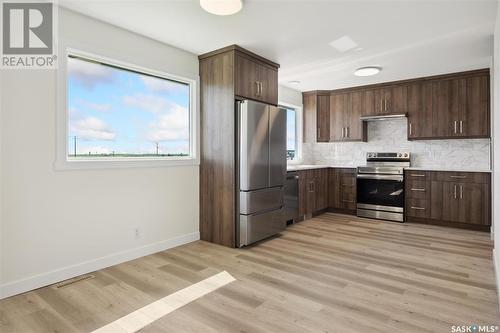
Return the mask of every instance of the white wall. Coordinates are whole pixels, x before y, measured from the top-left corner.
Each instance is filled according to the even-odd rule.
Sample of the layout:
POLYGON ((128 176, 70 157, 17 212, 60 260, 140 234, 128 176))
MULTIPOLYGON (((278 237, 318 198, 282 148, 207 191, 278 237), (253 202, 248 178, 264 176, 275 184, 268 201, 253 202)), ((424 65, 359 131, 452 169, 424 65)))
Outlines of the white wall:
MULTIPOLYGON (((494 38, 494 49, 493 70, 492 74, 493 78, 493 85, 492 94, 493 98, 492 127, 492 135, 493 147, 492 151, 493 169, 493 222, 495 232, 494 233, 494 260, 497 283, 497 287, 500 291, 500 227, 500 147, 500 69, 500 4, 497 8, 497 15, 494 38)), ((500 293, 499 291, 499 303, 500 305, 500 293)))
MULTIPOLYGON (((56 154, 56 112, 62 111, 56 109, 56 71, 36 70, 11 70, 2 72, 2 111, 0 142, 2 146, 0 167, 3 197, 0 202, 3 235, 0 240, 3 275, 0 281, 4 297, 172 246, 199 238, 198 225, 199 198, 198 166, 59 171, 54 169, 56 154), (135 239, 134 228, 140 228, 140 237, 135 239)), ((196 79, 198 75, 198 61, 195 55, 154 41, 60 8, 59 39, 60 47, 70 46, 156 70, 196 79)))

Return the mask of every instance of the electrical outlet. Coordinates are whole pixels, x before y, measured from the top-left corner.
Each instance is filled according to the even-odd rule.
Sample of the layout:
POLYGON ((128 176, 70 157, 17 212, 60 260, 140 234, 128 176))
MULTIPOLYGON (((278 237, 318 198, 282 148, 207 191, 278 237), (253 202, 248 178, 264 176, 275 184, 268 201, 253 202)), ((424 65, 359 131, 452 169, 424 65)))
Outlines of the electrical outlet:
POLYGON ((135 239, 139 239, 140 237, 140 230, 139 228, 135 228, 134 233, 135 239))

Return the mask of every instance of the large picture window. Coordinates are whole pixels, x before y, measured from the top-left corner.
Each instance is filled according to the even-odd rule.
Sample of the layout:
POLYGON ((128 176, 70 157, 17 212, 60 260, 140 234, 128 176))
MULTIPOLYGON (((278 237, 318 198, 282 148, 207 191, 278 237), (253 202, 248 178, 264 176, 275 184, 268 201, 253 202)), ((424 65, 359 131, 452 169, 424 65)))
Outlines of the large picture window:
POLYGON ((159 159, 185 159, 193 156, 191 98, 192 88, 190 83, 151 74, 73 55, 69 55, 67 59, 67 140, 66 148, 68 161, 80 160, 159 159))

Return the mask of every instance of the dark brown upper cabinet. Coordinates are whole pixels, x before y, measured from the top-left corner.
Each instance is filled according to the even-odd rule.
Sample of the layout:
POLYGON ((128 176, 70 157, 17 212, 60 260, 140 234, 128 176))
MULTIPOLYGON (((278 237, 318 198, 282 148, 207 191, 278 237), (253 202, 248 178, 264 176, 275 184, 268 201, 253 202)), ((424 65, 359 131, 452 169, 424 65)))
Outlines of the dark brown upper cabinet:
POLYGON ((343 93, 332 93, 330 96, 330 141, 366 141, 366 124, 360 120, 363 108, 364 98, 363 92, 353 91, 355 92, 343 93))
POLYGON ((243 53, 236 53, 235 58, 235 95, 241 97, 276 105, 278 102, 278 69, 243 53))
POLYGON ((408 139, 425 138, 432 138, 433 134, 433 129, 430 125, 432 122, 432 83, 428 82, 419 82, 409 85, 407 89, 408 99, 408 139))
POLYGON ((489 85, 489 70, 479 70, 429 78, 409 85, 408 90, 408 136, 409 140, 422 139, 483 138, 490 138, 490 108, 489 85))
POLYGON ((407 89, 406 85, 394 85, 392 86, 383 86, 379 88, 366 90, 362 92, 364 103, 364 107, 361 113, 362 116, 384 115, 391 114, 399 114, 407 112, 407 89))
POLYGON ((304 118, 304 134, 303 136, 304 142, 326 142, 330 141, 330 96, 329 92, 322 92, 320 91, 311 93, 303 94, 304 118))

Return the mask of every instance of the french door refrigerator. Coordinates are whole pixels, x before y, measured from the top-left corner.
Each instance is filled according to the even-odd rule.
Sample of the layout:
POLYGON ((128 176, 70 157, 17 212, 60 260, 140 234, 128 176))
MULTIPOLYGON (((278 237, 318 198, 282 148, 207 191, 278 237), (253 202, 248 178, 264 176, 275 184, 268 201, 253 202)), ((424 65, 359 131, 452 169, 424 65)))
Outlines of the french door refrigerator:
POLYGON ((239 191, 238 203, 239 211, 236 218, 236 238, 238 247, 245 246, 276 234, 285 229, 286 225, 283 200, 286 171, 286 110, 270 105, 249 100, 237 101, 236 111, 238 128, 237 135, 237 159, 239 191))

